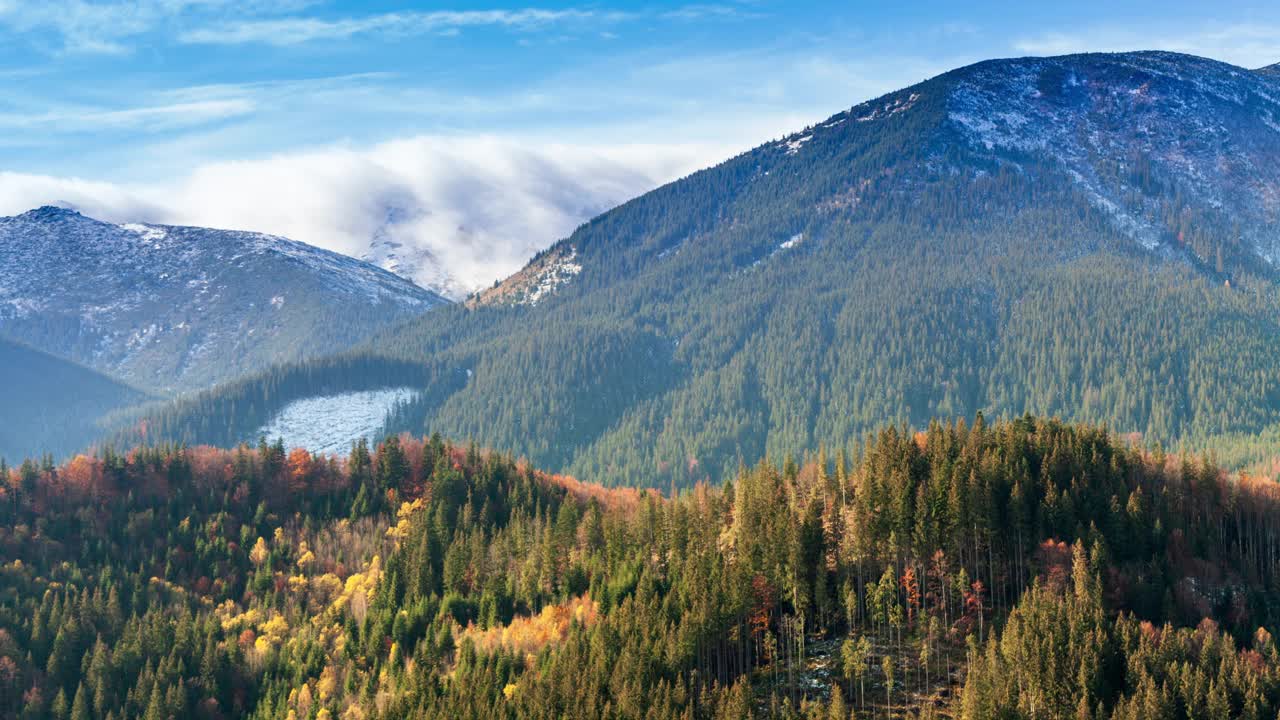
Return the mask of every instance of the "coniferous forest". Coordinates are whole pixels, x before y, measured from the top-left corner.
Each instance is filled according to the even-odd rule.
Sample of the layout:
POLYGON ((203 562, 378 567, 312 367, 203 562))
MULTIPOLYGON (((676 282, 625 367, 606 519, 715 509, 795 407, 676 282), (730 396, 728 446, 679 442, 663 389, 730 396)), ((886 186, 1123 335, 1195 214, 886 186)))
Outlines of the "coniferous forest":
POLYGON ((980 416, 915 432, 891 425, 858 443, 860 450, 773 459, 673 495, 583 483, 480 448, 403 435, 336 459, 265 443, 228 450, 174 447, 80 455, 61 465, 31 460, 0 470, 0 717, 25 718, 721 718, 1274 718, 1280 710, 1280 653, 1270 632, 1280 618, 1280 493, 1273 484, 1225 473, 1204 459, 1133 447, 1099 427, 1031 418, 989 423, 980 416))

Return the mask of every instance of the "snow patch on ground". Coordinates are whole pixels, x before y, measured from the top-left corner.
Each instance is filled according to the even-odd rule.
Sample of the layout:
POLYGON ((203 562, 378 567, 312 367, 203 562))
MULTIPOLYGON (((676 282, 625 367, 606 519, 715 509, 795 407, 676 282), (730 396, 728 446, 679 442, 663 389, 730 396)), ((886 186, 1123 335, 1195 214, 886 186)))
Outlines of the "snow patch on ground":
POLYGON ((662 259, 679 254, 685 245, 693 237, 687 237, 661 251, 657 256, 658 259, 662 259))
POLYGON ((164 229, 141 224, 131 223, 119 225, 122 229, 135 234, 145 241, 156 241, 161 240, 167 237, 167 233, 164 229))
POLYGON ((804 145, 806 143, 812 139, 813 135, 807 135, 788 141, 786 144, 787 149, 786 154, 791 155, 797 154, 804 145))
POLYGON ((258 435, 273 443, 279 437, 287 447, 302 447, 313 453, 347 455, 352 444, 363 437, 373 443, 383 428, 388 414, 398 404, 412 400, 419 393, 411 388, 400 388, 353 392, 304 399, 290 403, 267 424, 259 430, 258 435))
POLYGON ((538 276, 536 284, 531 288, 526 296, 520 300, 518 304, 536 306, 543 298, 555 293, 562 286, 566 284, 574 277, 581 273, 583 266, 577 262, 577 249, 571 247, 569 253, 544 269, 538 276))
POLYGON ((779 249, 790 249, 795 247, 804 241, 804 233, 797 233, 779 245, 779 249))
POLYGON ((912 108, 920 98, 920 94, 912 92, 907 98, 899 97, 885 103, 881 106, 872 106, 870 102, 858 107, 869 109, 866 113, 856 118, 858 122, 868 122, 889 117, 908 110, 912 108))

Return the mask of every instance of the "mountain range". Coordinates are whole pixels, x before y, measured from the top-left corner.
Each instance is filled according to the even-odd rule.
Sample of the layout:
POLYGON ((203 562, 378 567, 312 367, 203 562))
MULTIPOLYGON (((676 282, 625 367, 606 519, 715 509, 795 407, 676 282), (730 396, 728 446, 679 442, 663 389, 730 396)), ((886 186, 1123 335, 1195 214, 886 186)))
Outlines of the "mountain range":
POLYGON ((198 389, 273 364, 340 349, 361 339, 374 328, 403 319, 445 302, 441 297, 395 275, 350 258, 290 240, 256 233, 158 225, 104 223, 60 207, 43 207, 14 217, 0 218, 0 334, 156 392, 198 389))
POLYGON ((5 368, 0 387, 7 400, 5 421, 0 424, 0 457, 18 458, 49 452, 60 455, 80 450, 105 433, 98 422, 114 411, 215 385, 276 364, 330 354, 351 347, 378 329, 447 303, 446 298, 371 264, 283 238, 256 233, 148 224, 112 224, 93 219, 67 208, 46 206, 0 221, 0 366, 5 368))
POLYGON ((225 443, 248 439, 274 411, 293 400, 331 391, 404 384, 425 390, 392 417, 391 429, 437 431, 528 456, 543 466, 617 484, 681 485, 723 477, 741 463, 841 445, 887 420, 917 427, 937 416, 1052 414, 1099 422, 1159 442, 1220 446, 1280 424, 1280 365, 1271 352, 1279 335, 1276 261, 1280 258, 1280 78, 1185 54, 1140 52, 989 61, 954 71, 846 110, 803 130, 648 193, 588 222, 499 286, 380 334, 343 357, 279 368, 158 411, 149 426, 174 439, 225 443), (396 379, 396 364, 413 369, 396 379))
MULTIPOLYGON (((1280 498, 1274 478, 1280 466, 1280 241, 1277 224, 1280 76, 1166 52, 997 60, 960 69, 853 108, 603 213, 493 287, 448 304, 368 264, 268 236, 184 228, 107 225, 52 207, 3 221, 5 323, 49 345, 63 322, 88 338, 56 355, 0 336, 0 717, 9 718, 822 718, 1079 718, 1087 720, 1274 718, 1280 711, 1280 498), (239 375, 246 350, 257 343, 291 360, 239 375), (225 368, 196 364, 181 374, 162 362, 177 347, 178 358, 216 354, 225 368), (196 322, 213 344, 195 353, 181 334, 196 322), (19 460, 4 454, 34 446, 66 457, 19 460), (1271 461, 1262 473, 1232 471, 1259 458, 1271 461), (1220 453, 1170 455, 1160 444, 1220 453), (110 445, 75 453, 92 436, 110 445)), ((388 232, 376 262, 405 273, 415 264, 388 232)))

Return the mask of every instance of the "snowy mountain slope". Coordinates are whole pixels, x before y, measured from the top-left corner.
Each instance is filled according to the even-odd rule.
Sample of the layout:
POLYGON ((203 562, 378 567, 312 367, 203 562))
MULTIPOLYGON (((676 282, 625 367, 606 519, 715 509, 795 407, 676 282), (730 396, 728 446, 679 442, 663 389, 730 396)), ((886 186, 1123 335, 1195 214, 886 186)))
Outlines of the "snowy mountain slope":
POLYGON ((1207 213, 1218 213, 1238 224, 1247 247, 1272 266, 1280 262, 1280 236, 1274 226, 1280 214, 1280 85, 1270 78, 1220 62, 1169 53, 1152 52, 988 62, 953 72, 934 85, 947 93, 948 121, 974 146, 1006 162, 1018 163, 1018 153, 1059 166, 1091 201, 1115 216, 1117 224, 1147 249, 1172 243, 1177 230, 1159 218, 1172 196, 1207 213), (1164 188, 1141 187, 1150 178, 1164 188))
MULTIPOLYGON (((1254 72, 1210 59, 1165 52, 1135 52, 994 60, 971 65, 853 107, 805 129, 758 147, 705 172, 717 175, 717 183, 699 188, 702 173, 669 185, 596 218, 506 280, 472 298, 471 305, 511 303, 530 294, 555 258, 573 257, 571 278, 559 273, 549 285, 554 293, 572 281, 594 286, 624 281, 637 270, 675 262, 678 255, 715 255, 715 265, 728 260, 739 271, 766 261, 793 232, 757 239, 751 229, 759 204, 789 213, 796 232, 808 223, 841 222, 864 215, 863 201, 887 193, 912 195, 944 178, 966 178, 971 186, 1001 173, 1014 173, 1054 190, 1075 194, 1112 219, 1113 228, 1144 250, 1181 257, 1219 278, 1236 270, 1280 271, 1280 63, 1254 72), (690 211, 656 221, 641 216, 653 202, 691 204, 690 211), (728 229, 737 237, 730 252, 709 247, 728 229), (854 170, 879 152, 871 173, 854 170), (907 148, 893 157, 880 147, 907 148)), ((1097 238, 1080 236, 1077 252, 1095 250, 1097 238)))
POLYGON ((576 261, 577 253, 571 245, 559 244, 551 251, 541 254, 520 271, 489 288, 474 294, 467 302, 468 307, 477 307, 487 305, 524 305, 535 306, 541 301, 553 295, 562 287, 571 281, 583 269, 576 261))
POLYGON ((426 317, 373 344, 407 358, 426 349, 438 361, 490 370, 423 415, 423 426, 474 437, 582 475, 663 483, 696 480, 704 467, 723 468, 820 444, 839 445, 888 416, 920 424, 934 416, 1038 412, 1097 420, 1167 441, 1256 430, 1280 419, 1280 401, 1269 388, 1280 367, 1269 355, 1239 357, 1240 347, 1265 348, 1280 340, 1274 291, 1280 278, 1280 82, 1268 75, 1206 59, 1160 51, 996 60, 970 65, 864 103, 630 201, 584 224, 502 283, 471 298, 466 307, 508 307, 509 322, 477 308, 478 316, 426 317), (630 408, 605 414, 581 386, 620 396, 576 350, 607 344, 649 385, 625 394, 630 408), (561 416, 542 425, 511 421, 504 401, 531 386, 552 397, 561 416), (595 438, 542 442, 567 419, 608 430, 595 438), (544 348, 536 363, 522 356, 524 344, 544 348), (654 351, 653 332, 671 355, 654 351))
POLYGON ((370 239, 368 248, 360 255, 360 259, 409 280, 446 298, 459 298, 465 295, 465 288, 449 271, 447 267, 427 248, 397 239, 407 232, 406 227, 420 218, 422 211, 413 211, 394 205, 386 208, 384 221, 374 232, 370 239))
POLYGON ((266 365, 346 348, 378 327, 419 313, 447 301, 438 295, 367 263, 286 239, 257 233, 170 226, 104 223, 63 208, 45 207, 0 220, 0 333, 151 389, 169 391, 208 385, 266 365))

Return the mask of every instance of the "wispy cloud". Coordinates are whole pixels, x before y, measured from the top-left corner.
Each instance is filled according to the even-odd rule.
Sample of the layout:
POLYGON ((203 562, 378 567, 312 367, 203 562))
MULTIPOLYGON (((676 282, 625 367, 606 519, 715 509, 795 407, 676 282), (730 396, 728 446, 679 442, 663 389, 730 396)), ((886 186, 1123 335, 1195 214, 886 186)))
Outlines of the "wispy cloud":
POLYGON ((746 11, 740 6, 720 4, 693 4, 660 13, 663 18, 691 21, 712 18, 731 18, 756 17, 755 13, 746 11))
POLYGON ((1254 24, 1236 24, 1207 27, 1198 31, 1167 32, 1146 28, 1140 31, 1110 26, 1100 26, 1074 31, 1059 31, 1030 36, 1015 41, 1014 48, 1019 52, 1034 55, 1057 55, 1084 52, 1122 52, 1142 49, 1180 52, 1219 60, 1252 69, 1280 61, 1280 25, 1254 24))
POLYGON ((174 34, 189 26, 200 26, 213 22, 247 21, 299 12, 315 4, 316 0, 0 0, 0 27, 9 30, 35 45, 61 53, 123 55, 132 52, 137 41, 148 34, 162 30, 174 34), (44 32, 56 41, 51 45, 26 36, 44 32))
POLYGON ((23 130, 39 130, 43 132, 86 132, 99 133, 109 130, 135 130, 151 132, 198 126, 213 121, 246 115, 252 112, 254 105, 249 99, 207 100, 109 110, 82 108, 68 108, 33 114, 13 113, 0 113, 0 127, 23 130))
POLYGON ((165 20, 179 16, 193 9, 209 9, 227 4, 231 0, 135 0, 131 2, 90 2, 86 0, 39 0, 32 2, 20 1, 0 2, 0 24, 20 33, 47 31, 60 38, 62 50, 73 52, 119 54, 129 51, 127 40, 150 31, 165 20))
POLYGON ((319 40, 339 40, 361 35, 376 34, 399 37, 436 33, 447 34, 471 27, 494 26, 526 31, 555 24, 578 23, 593 21, 609 23, 625 19, 630 14, 617 11, 568 9, 558 10, 527 8, 515 10, 501 10, 401 12, 332 20, 308 17, 299 17, 233 22, 188 31, 180 34, 179 41, 190 44, 241 44, 252 43, 288 46, 319 40))
POLYGON ((110 111, 88 115, 77 119, 91 126, 132 127, 142 126, 153 130, 192 125, 251 113, 255 106, 252 101, 244 98, 212 99, 110 111))
POLYGON ((143 35, 164 29, 178 43, 192 45, 225 45, 258 44, 284 47, 324 40, 345 40, 359 36, 406 37, 435 34, 444 36, 455 35, 468 28, 491 27, 526 33, 548 27, 580 26, 606 32, 610 25, 646 17, 673 20, 699 20, 745 16, 740 7, 726 4, 694 4, 660 12, 613 9, 593 5, 581 8, 445 9, 331 17, 323 14, 303 12, 315 4, 312 0, 84 0, 0 0, 0 25, 18 33, 47 32, 58 39, 60 51, 79 53, 126 54, 143 35))
POLYGON ((12 99, 0 100, 0 129, 31 131, 25 134, 26 143, 11 141, 10 145, 48 144, 64 134, 128 132, 135 139, 149 134, 179 129, 194 129, 228 120, 250 118, 265 106, 323 102, 328 99, 338 103, 371 91, 378 83, 391 77, 389 73, 361 73, 280 81, 196 85, 114 98, 101 105, 73 104, 15 104, 12 99))

